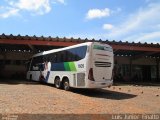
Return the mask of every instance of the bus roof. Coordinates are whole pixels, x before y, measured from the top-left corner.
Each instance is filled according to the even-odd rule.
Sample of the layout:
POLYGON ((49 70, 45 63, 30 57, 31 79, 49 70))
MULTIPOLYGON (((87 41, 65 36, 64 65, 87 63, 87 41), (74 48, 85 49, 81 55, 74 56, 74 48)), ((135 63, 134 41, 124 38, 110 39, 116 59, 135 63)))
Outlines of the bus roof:
MULTIPOLYGON (((69 49, 82 46, 86 45, 90 45, 94 43, 99 43, 97 42, 84 42, 86 43, 82 43, 70 46, 62 48, 50 50, 39 53, 36 54, 31 57, 35 57, 48 54, 55 52, 57 52, 69 49)), ((110 47, 109 44, 108 47, 110 47)))

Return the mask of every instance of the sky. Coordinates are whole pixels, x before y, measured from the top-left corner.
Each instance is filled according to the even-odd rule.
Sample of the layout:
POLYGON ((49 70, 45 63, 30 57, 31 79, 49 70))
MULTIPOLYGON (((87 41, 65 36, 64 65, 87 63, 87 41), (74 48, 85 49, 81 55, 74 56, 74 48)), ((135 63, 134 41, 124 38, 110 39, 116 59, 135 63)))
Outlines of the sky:
POLYGON ((42 36, 49 37, 47 36, 56 37, 78 38, 85 39, 85 38, 98 40, 100 39, 105 40, 126 41, 130 42, 153 43, 160 43, 160 0, 0 0, 0 34, 4 34, 11 35, 9 34, 17 35, 42 36))

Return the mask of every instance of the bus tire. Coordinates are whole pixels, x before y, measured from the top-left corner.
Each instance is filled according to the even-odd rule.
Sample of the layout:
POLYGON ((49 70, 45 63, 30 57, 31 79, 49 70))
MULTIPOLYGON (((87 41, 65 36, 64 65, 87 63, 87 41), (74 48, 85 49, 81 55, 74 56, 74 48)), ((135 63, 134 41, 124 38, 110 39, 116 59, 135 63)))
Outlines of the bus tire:
POLYGON ((59 89, 61 88, 61 84, 60 79, 59 77, 56 77, 54 81, 55 87, 59 89))
POLYGON ((65 78, 63 81, 63 89, 67 91, 71 90, 70 89, 69 81, 68 78, 65 78))

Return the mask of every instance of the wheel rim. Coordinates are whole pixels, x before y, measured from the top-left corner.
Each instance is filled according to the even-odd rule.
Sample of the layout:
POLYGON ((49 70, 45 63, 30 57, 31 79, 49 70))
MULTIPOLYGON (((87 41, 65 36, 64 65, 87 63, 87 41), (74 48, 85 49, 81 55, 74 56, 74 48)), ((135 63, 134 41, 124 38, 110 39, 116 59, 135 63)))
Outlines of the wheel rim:
POLYGON ((65 90, 69 90, 69 84, 66 80, 66 82, 64 82, 64 88, 65 90))
POLYGON ((55 85, 58 89, 60 86, 60 80, 57 79, 55 82, 55 85))

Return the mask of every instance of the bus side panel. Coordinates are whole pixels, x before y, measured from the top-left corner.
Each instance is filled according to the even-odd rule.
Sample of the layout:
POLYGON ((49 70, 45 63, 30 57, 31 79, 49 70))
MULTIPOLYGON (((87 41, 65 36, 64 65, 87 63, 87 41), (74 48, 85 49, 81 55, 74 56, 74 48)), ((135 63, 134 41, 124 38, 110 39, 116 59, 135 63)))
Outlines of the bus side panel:
POLYGON ((39 81, 40 73, 40 71, 28 71, 27 74, 27 79, 30 80, 39 81))
POLYGON ((61 82, 63 78, 66 77, 69 79, 70 86, 73 87, 85 87, 86 83, 85 81, 86 71, 86 56, 85 58, 79 61, 75 62, 67 62, 61 63, 55 64, 57 63, 52 63, 52 65, 49 80, 48 78, 48 83, 54 84, 55 77, 58 77, 56 76, 60 77, 61 82), (78 86, 81 85, 77 83, 82 83, 82 81, 84 81, 84 85, 82 86, 78 86), (78 77, 80 77, 84 79, 79 79, 79 81, 77 81, 78 79, 78 77), (81 76, 84 75, 84 77, 81 76))

